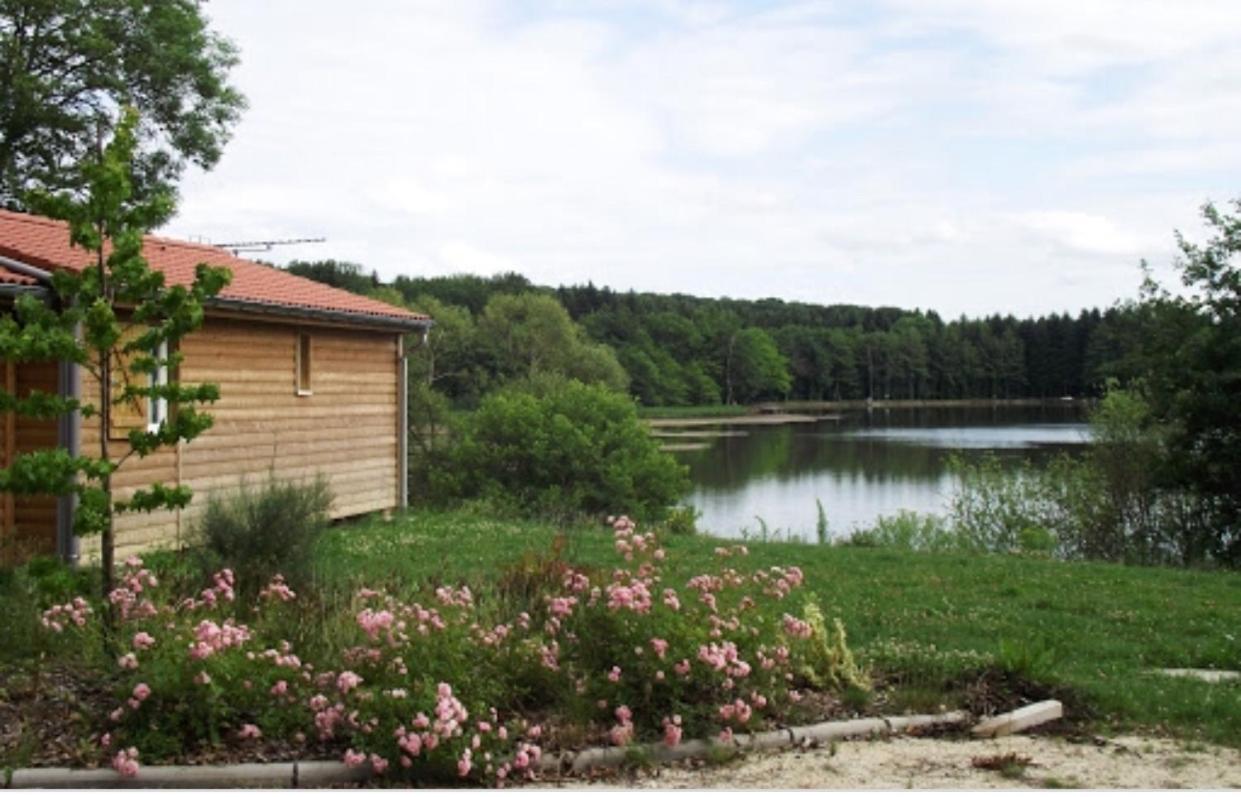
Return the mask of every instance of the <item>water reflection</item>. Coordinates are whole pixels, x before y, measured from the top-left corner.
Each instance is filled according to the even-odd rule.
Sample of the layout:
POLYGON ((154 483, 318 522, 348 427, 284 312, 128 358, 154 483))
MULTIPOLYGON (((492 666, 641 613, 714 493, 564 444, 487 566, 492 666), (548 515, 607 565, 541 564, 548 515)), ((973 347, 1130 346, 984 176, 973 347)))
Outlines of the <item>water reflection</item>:
POLYGON ((953 453, 968 459, 990 452, 1014 465, 1024 459, 1044 461, 1055 452, 1080 448, 1087 440, 1087 429, 1076 408, 1038 408, 935 411, 929 410, 849 414, 837 421, 767 427, 738 427, 746 436, 715 438, 705 450, 680 453, 679 458, 688 464, 695 487, 688 501, 703 513, 702 527, 719 536, 739 536, 743 529, 756 533, 760 516, 772 530, 814 538, 816 516, 815 498, 822 500, 833 534, 842 534, 859 525, 867 525, 881 514, 893 514, 902 509, 939 513, 955 485, 946 463, 953 453))

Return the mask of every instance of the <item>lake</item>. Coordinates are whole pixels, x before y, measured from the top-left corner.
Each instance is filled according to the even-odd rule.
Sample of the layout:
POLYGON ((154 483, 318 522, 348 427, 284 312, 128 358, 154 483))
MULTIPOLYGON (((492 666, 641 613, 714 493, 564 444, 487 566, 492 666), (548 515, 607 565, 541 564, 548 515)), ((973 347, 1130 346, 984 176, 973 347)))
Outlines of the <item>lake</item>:
POLYGON ((1042 407, 1006 407, 860 411, 843 414, 838 420, 771 426, 720 426, 728 436, 708 438, 706 449, 676 452, 675 456, 689 466, 693 488, 687 502, 703 513, 698 528, 720 537, 737 537, 758 534, 763 520, 771 533, 815 540, 817 519, 816 498, 823 502, 832 536, 838 537, 871 524, 878 516, 905 510, 941 514, 957 483, 946 464, 953 453, 970 460, 991 453, 1015 467, 1023 461, 1044 462, 1057 452, 1079 450, 1088 443, 1088 429, 1080 407, 1057 405, 1042 407))

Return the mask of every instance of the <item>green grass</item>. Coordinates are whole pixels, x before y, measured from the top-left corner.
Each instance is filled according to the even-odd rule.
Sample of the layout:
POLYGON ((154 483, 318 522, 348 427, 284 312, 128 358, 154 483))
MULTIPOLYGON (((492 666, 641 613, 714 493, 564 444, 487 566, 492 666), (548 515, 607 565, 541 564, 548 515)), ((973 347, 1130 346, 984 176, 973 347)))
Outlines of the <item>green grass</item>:
POLYGON ((655 419, 674 419, 731 417, 745 416, 752 413, 748 405, 692 405, 690 406, 640 406, 638 411, 640 418, 655 419))
MULTIPOLYGON (((1036 558, 919 553, 880 549, 751 542, 748 567, 799 564, 828 614, 842 617, 855 650, 889 640, 935 646, 940 651, 976 651, 1031 679, 1056 684, 1072 696, 1069 713, 1087 717, 1094 730, 1145 730, 1241 746, 1241 684, 1209 684, 1148 674, 1156 667, 1206 667, 1241 670, 1241 574, 1086 563, 1064 563, 1036 558)), ((419 511, 388 521, 376 520, 333 528, 322 540, 318 555, 323 578, 340 584, 487 581, 527 554, 546 554, 558 534, 565 535, 564 558, 575 563, 609 568, 620 564, 604 527, 559 527, 541 522, 500 520, 483 514, 419 511)), ((665 579, 675 585, 706 568, 719 541, 710 537, 665 537, 669 558, 665 579)))

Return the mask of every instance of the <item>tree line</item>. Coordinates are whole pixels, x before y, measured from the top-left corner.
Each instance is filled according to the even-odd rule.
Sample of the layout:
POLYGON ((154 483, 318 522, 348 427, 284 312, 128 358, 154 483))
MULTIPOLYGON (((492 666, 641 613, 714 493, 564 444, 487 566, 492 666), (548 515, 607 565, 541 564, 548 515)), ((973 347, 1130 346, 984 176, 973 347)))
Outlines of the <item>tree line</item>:
POLYGON ((932 311, 849 305, 820 305, 774 299, 742 300, 616 291, 591 284, 550 288, 535 285, 521 275, 421 277, 399 276, 389 285, 356 264, 338 261, 294 262, 287 267, 294 273, 430 313, 440 326, 427 355, 437 361, 433 380, 453 402, 468 406, 505 379, 532 370, 576 370, 626 390, 645 406, 749 403, 766 400, 985 399, 1095 397, 1137 344, 1134 306, 1019 319, 1009 315, 945 320, 932 311))

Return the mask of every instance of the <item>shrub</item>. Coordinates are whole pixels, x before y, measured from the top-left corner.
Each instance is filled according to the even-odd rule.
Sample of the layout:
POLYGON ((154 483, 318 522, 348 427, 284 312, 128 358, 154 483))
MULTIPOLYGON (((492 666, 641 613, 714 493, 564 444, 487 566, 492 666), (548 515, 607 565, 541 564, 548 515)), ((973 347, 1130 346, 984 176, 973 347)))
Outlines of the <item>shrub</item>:
POLYGON ((958 549, 961 544, 952 527, 942 518, 936 515, 922 514, 908 510, 901 510, 896 515, 879 517, 871 528, 855 530, 846 540, 844 544, 865 547, 887 547, 921 551, 946 551, 958 549))
POLYGON ((327 523, 333 498, 327 481, 321 476, 306 484, 280 480, 273 475, 256 488, 243 480, 236 491, 223 495, 212 494, 195 530, 196 541, 201 545, 200 554, 203 572, 208 573, 227 567, 235 574, 237 591, 248 604, 273 575, 278 572, 293 585, 303 586, 311 576, 314 542, 327 523))
POLYGON ((21 566, 9 569, 0 568, 0 602, 5 616, 0 625, 0 660, 20 661, 32 659, 54 647, 60 656, 70 656, 80 653, 88 655, 100 649, 97 644, 78 646, 55 646, 56 640, 41 632, 40 609, 49 605, 70 604, 73 597, 80 594, 93 594, 97 589, 98 571, 83 569, 75 570, 54 557, 36 556, 21 566))
MULTIPOLYGON (((581 722, 585 738, 622 746, 651 739, 675 746, 683 733, 716 735, 727 743, 735 733, 790 723, 815 708, 802 708, 802 690, 818 686, 862 690, 867 679, 853 663, 839 620, 831 626, 813 598, 793 604, 804 578, 798 567, 741 568, 748 551, 741 545, 717 548, 715 563, 679 587, 664 582, 664 550, 653 533, 641 534, 626 517, 613 524, 614 545, 625 564, 607 575, 582 571, 553 556, 519 563, 496 590, 445 584, 398 594, 362 588, 343 605, 314 604, 275 577, 259 594, 250 620, 239 622, 235 575, 227 569, 213 573, 208 587, 181 599, 135 557, 128 560, 109 602, 118 619, 115 704, 98 744, 117 771, 133 775, 142 759, 163 758, 227 739, 243 747, 264 740, 331 746, 352 766, 368 765, 378 774, 427 779, 459 778, 494 783, 531 774, 541 754, 542 728, 528 712, 581 722), (281 631, 297 616, 319 632, 318 646, 297 647, 281 631)), ((48 630, 69 637, 91 633, 93 616, 78 599, 45 613, 48 630)))
POLYGON ((464 420, 457 431, 455 445, 447 452, 434 476, 442 491, 464 498, 483 498, 506 503, 523 512, 560 515, 603 512, 617 504, 633 507, 638 516, 654 520, 665 516, 668 507, 688 489, 686 469, 663 451, 639 421, 632 399, 602 387, 569 380, 546 377, 487 396, 477 411, 464 420))
POLYGON ((691 506, 676 506, 671 509, 661 526, 661 530, 672 536, 694 536, 698 534, 697 522, 701 517, 701 512, 691 506))

